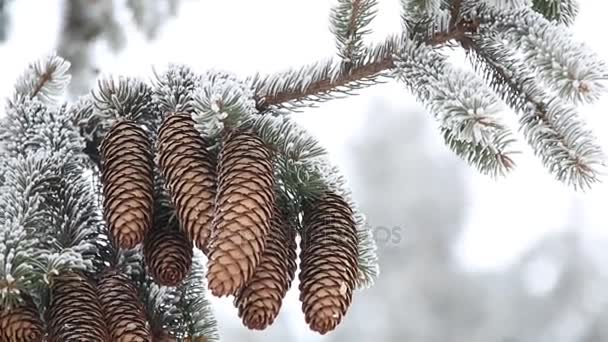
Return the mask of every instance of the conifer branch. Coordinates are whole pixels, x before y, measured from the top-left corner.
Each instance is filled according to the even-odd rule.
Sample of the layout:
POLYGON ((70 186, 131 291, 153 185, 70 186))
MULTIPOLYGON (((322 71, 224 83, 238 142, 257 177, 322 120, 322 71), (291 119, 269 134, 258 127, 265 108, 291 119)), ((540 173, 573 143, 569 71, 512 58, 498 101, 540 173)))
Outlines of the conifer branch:
POLYGON ((500 94, 505 102, 522 115, 520 122, 525 136, 536 155, 540 157, 547 169, 553 173, 557 179, 576 188, 586 189, 598 181, 598 177, 601 172, 604 157, 601 148, 596 144, 594 136, 578 118, 574 109, 563 103, 560 99, 550 95, 537 85, 532 72, 510 51, 505 48, 500 37, 490 32, 486 32, 473 36, 464 42, 475 62, 477 69, 482 72, 497 94, 500 94))
MULTIPOLYGON (((313 107, 318 103, 354 94, 356 90, 368 87, 385 81, 390 75, 390 70, 395 68, 394 54, 398 52, 403 46, 403 35, 389 37, 384 42, 367 48, 363 57, 358 61, 354 62, 349 70, 340 69, 340 62, 333 60, 323 61, 285 72, 267 76, 256 75, 250 81, 256 94, 256 107, 259 112, 265 112, 273 108, 295 111, 303 107, 313 107)), ((441 45, 453 41, 458 41, 465 37, 466 33, 476 29, 475 25, 458 25, 450 31, 438 31, 425 41, 431 45, 441 45)))
POLYGON ((608 65, 587 46, 576 41, 570 32, 548 21, 540 14, 535 12, 528 8, 523 8, 507 12, 501 12, 485 6, 477 6, 478 17, 483 17, 484 30, 493 30, 505 33, 505 36, 513 46, 518 47, 533 71, 539 74, 545 81, 547 85, 557 92, 559 96, 575 103, 594 102, 605 92, 608 75, 608 65))
POLYGON ((374 18, 376 13, 377 0, 338 0, 336 5, 331 9, 330 20, 332 30, 336 37, 336 43, 338 50, 338 54, 342 60, 342 68, 349 69, 354 61, 360 59, 364 52, 365 46, 363 40, 364 37, 372 31, 367 27, 374 18))
POLYGON ((431 47, 426 45, 416 46, 414 42, 406 43, 402 51, 395 57, 397 61, 396 78, 406 84, 407 88, 415 95, 421 103, 425 104, 438 121, 447 143, 457 154, 473 164, 481 173, 493 175, 504 175, 514 166, 512 155, 517 153, 510 145, 515 141, 509 129, 501 121, 498 115, 503 109, 499 99, 475 74, 456 69, 447 62, 446 58, 431 47), (471 147, 464 154, 463 147, 471 147))
POLYGON ((66 73, 70 67, 70 63, 53 54, 47 57, 29 65, 28 68, 17 81, 15 86, 16 92, 16 96, 20 96, 32 98, 36 97, 43 103, 51 104, 55 103, 65 90, 71 78, 72 77, 66 73))

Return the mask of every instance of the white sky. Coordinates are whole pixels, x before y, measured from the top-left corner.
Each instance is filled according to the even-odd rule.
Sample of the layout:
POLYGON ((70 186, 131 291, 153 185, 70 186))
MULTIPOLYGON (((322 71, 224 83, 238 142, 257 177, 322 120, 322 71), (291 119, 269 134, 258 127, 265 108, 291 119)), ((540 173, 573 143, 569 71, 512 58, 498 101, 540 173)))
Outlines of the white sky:
MULTIPOLYGON (((159 40, 150 44, 134 32, 126 50, 116 57, 99 50, 103 72, 150 76, 152 65, 161 68, 169 62, 184 63, 202 71, 210 68, 225 69, 246 77, 257 71, 270 72, 304 64, 334 54, 334 40, 328 28, 328 11, 332 2, 328 0, 276 0, 254 1, 241 0, 201 1, 186 0, 178 21, 169 22, 159 40)), ((589 239, 608 237, 608 216, 606 212, 608 200, 608 185, 600 185, 585 194, 576 193, 554 180, 528 150, 520 157, 518 169, 507 178, 497 181, 479 175, 470 169, 472 196, 469 205, 467 228, 458 250, 463 262, 473 268, 481 269, 505 266, 544 234, 564 227, 564 222, 570 219, 569 209, 576 205, 584 211, 574 228, 585 232, 589 239)), ((60 0, 15 0, 15 26, 8 42, 0 46, 0 96, 9 96, 14 81, 26 64, 54 49, 59 25, 60 0)), ((398 85, 388 85, 363 91, 358 97, 328 103, 321 108, 298 115, 298 119, 332 152, 337 164, 348 167, 343 143, 356 135, 373 100, 380 98, 398 107, 407 108, 413 104, 413 97, 398 85)), ((608 60, 608 46, 603 26, 608 7, 607 1, 581 0, 582 12, 575 26, 575 35, 608 60)), ((399 30, 399 0, 380 0, 381 12, 374 24, 376 39, 399 30)), ((605 110, 608 100, 608 93, 601 102, 580 110, 598 135, 601 143, 608 151, 608 120, 605 110)), ((290 298, 288 306, 292 308, 298 305, 295 298, 290 298)))

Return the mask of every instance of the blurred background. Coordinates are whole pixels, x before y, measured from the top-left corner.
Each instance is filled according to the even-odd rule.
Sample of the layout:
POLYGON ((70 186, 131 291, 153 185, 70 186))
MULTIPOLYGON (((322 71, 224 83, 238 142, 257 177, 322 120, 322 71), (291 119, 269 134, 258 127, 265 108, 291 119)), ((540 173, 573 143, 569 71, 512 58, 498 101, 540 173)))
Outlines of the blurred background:
MULTIPOLYGON (((337 100, 294 116, 330 150, 333 161, 342 167, 379 246, 381 276, 373 288, 357 293, 346 320, 334 333, 321 337, 307 331, 295 290, 290 292, 277 322, 265 332, 251 332, 242 327, 229 299, 212 299, 224 341, 337 341, 488 342, 608 342, 608 185, 600 184, 585 193, 577 193, 554 180, 526 146, 522 145, 515 172, 503 179, 493 179, 480 175, 454 156, 443 144, 433 119, 400 84, 389 83, 359 92, 359 96, 337 100)), ((335 52, 333 37, 329 30, 328 14, 333 0, 121 0, 0 0, 0 96, 9 97, 15 80, 28 63, 54 50, 73 63, 74 80, 70 96, 79 96, 95 85, 96 76, 116 74, 153 78, 153 69, 161 70, 169 63, 184 63, 199 71, 210 69, 228 70, 244 77, 258 72, 271 73, 332 56, 335 52)), ((608 61, 608 46, 601 29, 608 7, 605 1, 580 0, 582 11, 572 31, 608 61)), ((400 30, 398 0, 379 0, 381 10, 373 25, 373 41, 400 30)), ((608 94, 601 102, 581 108, 580 114, 589 122, 608 152, 608 94)), ((454 63, 466 66, 462 55, 454 52, 454 63)), ((514 123, 517 119, 513 113, 504 113, 514 123)))

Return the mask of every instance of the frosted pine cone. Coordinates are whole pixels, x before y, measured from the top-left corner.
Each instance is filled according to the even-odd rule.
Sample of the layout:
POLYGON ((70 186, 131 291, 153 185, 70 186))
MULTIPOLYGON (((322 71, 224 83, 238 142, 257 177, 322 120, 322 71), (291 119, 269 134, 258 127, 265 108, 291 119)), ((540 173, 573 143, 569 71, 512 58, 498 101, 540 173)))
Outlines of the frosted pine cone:
POLYGON ((54 281, 51 288, 51 301, 49 310, 47 311, 48 319, 49 342, 81 341, 93 341, 106 342, 111 340, 109 336, 107 328, 99 301, 97 296, 95 287, 82 275, 75 273, 67 273, 57 277, 54 281))
POLYGON ((219 158, 218 189, 210 248, 209 265, 207 276, 212 294, 216 296, 222 296, 234 294, 250 279, 261 258, 269 231, 273 207, 275 203, 273 167, 271 153, 260 138, 250 133, 238 132, 228 137, 224 142, 219 158))
POLYGON ((100 301, 112 340, 118 342, 152 342, 152 338, 148 326, 143 306, 139 299, 137 290, 131 283, 128 277, 115 271, 106 271, 102 276, 97 287, 100 301))
POLYGON ((216 177, 215 162, 212 155, 208 150, 209 145, 200 135, 194 126, 194 122, 190 115, 185 113, 178 113, 167 116, 160 128, 158 138, 158 164, 168 189, 181 226, 199 249, 208 254, 207 244, 210 236, 216 190, 216 177))
POLYGON ((44 334, 44 327, 40 316, 36 306, 30 298, 27 298, 24 303, 16 307, 10 309, 0 310, 0 342, 39 342, 43 340, 44 334))
POLYGON ((283 300, 294 278, 296 269, 296 257, 295 228, 289 226, 284 214, 279 208, 275 208, 274 214, 271 223, 270 233, 267 239, 266 248, 252 278, 236 296, 235 305, 238 309, 238 313, 242 320, 244 325, 250 329, 263 330, 274 322, 279 312, 283 300))
POLYGON ((121 120, 114 124, 105 137, 101 146, 102 174, 104 201, 104 216, 108 225, 109 234, 117 247, 128 249, 132 248, 143 241, 145 234, 152 224, 154 185, 152 148, 144 130, 133 121, 121 120))
POLYGON ((189 239, 185 236, 184 232, 174 229, 159 229, 157 228, 148 233, 144 242, 144 259, 150 275, 157 284, 167 286, 176 286, 180 284, 187 275, 192 265, 193 247, 189 239))
POLYGON ((358 260, 356 227, 352 211, 348 204, 341 196, 331 193, 325 193, 314 203, 304 210, 304 235, 301 242, 300 281, 300 298, 306 322, 312 330, 324 334, 334 329, 341 321, 350 306, 357 278, 358 260))

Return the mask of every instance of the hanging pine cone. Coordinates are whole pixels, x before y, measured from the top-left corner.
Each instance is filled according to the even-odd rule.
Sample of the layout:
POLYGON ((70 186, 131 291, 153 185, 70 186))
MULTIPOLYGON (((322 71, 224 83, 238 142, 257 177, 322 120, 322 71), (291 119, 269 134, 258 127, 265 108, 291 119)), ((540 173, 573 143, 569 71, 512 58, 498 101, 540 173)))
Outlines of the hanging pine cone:
POLYGON ((29 296, 25 299, 23 304, 10 309, 0 310, 0 342, 38 342, 43 340, 44 334, 44 327, 40 316, 36 306, 29 296))
POLYGON ((274 214, 271 223, 270 233, 267 239, 266 248, 252 278, 238 293, 235 298, 235 305, 238 309, 238 313, 242 320, 244 325, 250 329, 262 330, 273 323, 279 312, 283 300, 295 276, 296 264, 296 253, 295 232, 294 228, 289 226, 284 214, 279 208, 275 208, 274 214))
POLYGON ((270 227, 273 206, 275 202, 273 168, 271 153, 260 138, 250 133, 240 132, 234 133, 225 140, 219 157, 218 188, 209 257, 209 266, 207 276, 212 295, 221 296, 234 294, 251 278, 263 252, 270 227))
POLYGON ((48 319, 48 324, 49 342, 82 341, 93 341, 106 342, 111 340, 109 336, 107 328, 95 288, 84 276, 76 273, 67 273, 57 277, 54 281, 51 288, 51 301, 49 310, 47 311, 48 319))
POLYGON ((148 326, 143 306, 139 299, 137 290, 131 283, 127 276, 111 269, 102 275, 97 287, 100 301, 112 341, 121 342, 152 342, 152 338, 148 326))
POLYGON ((132 121, 122 120, 114 124, 105 137, 101 146, 102 174, 104 201, 104 214, 108 227, 109 233, 115 245, 121 248, 130 249, 143 241, 145 234, 152 222, 154 180, 153 175, 153 167, 152 148, 145 130, 132 121))
POLYGON ((179 285, 189 272, 192 264, 193 250, 192 244, 182 231, 175 229, 161 229, 157 228, 148 233, 144 241, 144 259, 150 275, 157 284, 167 286, 175 286, 179 285))
POLYGON ((301 240, 300 283, 300 298, 306 322, 312 330, 324 334, 334 329, 341 321, 352 301, 352 293, 356 284, 358 264, 357 240, 356 227, 352 211, 347 202, 340 196, 333 193, 325 193, 314 203, 304 210, 304 235, 301 240))
POLYGON ((211 154, 208 150, 209 145, 200 135, 194 126, 194 121, 188 113, 176 113, 168 116, 159 129, 157 151, 158 149, 158 164, 166 184, 182 228, 199 249, 208 254, 207 244, 210 236, 216 190, 215 163, 211 154))

